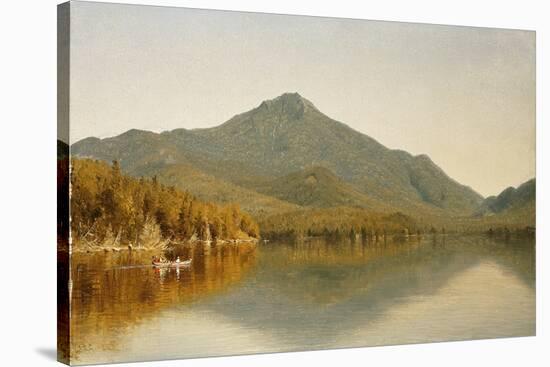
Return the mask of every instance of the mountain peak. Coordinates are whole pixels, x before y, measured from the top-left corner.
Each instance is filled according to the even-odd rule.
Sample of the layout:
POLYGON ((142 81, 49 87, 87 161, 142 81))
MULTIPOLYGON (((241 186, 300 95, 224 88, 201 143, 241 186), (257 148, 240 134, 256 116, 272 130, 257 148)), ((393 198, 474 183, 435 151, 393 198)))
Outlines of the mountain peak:
POLYGON ((286 92, 274 98, 267 100, 263 101, 268 103, 271 102, 283 101, 290 102, 297 102, 295 103, 301 102, 304 98, 297 92, 286 92))
POLYGON ((317 110, 317 108, 309 101, 296 92, 293 93, 287 92, 273 99, 263 101, 258 108, 272 112, 285 114, 294 119, 299 119, 307 112, 311 110, 317 110))

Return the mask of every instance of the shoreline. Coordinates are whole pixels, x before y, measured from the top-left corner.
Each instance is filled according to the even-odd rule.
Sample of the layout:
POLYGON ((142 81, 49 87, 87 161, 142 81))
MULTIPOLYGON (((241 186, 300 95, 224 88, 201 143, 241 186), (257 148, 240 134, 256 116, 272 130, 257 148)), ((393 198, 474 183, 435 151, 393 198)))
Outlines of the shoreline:
POLYGON ((160 245, 148 246, 134 246, 131 244, 118 246, 108 245, 98 245, 92 246, 79 244, 61 248, 58 247, 58 252, 81 253, 97 253, 102 252, 107 253, 130 252, 156 252, 163 252, 173 247, 186 246, 192 247, 198 245, 218 245, 231 244, 235 245, 244 244, 256 244, 260 242, 260 239, 256 238, 251 238, 249 239, 233 239, 211 240, 199 240, 179 242, 171 242, 165 241, 166 243, 160 245))
MULTIPOLYGON (((193 247, 198 245, 205 246, 230 245, 242 245, 246 244, 255 245, 263 242, 294 241, 309 241, 319 239, 331 240, 331 237, 321 236, 306 236, 302 237, 281 239, 265 238, 234 239, 214 240, 199 240, 179 242, 167 242, 163 245, 145 246, 135 246, 131 245, 119 246, 108 246, 98 245, 94 246, 86 245, 58 246, 57 252, 72 253, 87 253, 91 254, 98 253, 143 252, 163 252, 178 247, 193 247)), ((488 238, 501 239, 536 239, 535 233, 511 232, 507 234, 503 233, 471 232, 449 232, 447 233, 425 233, 420 235, 415 233, 407 235, 399 234, 388 234, 375 237, 368 237, 364 240, 361 236, 357 236, 354 241, 361 242, 369 242, 374 243, 388 241, 397 241, 420 240, 424 238, 452 237, 459 236, 483 236, 488 238)), ((346 234, 339 237, 346 238, 346 234)))

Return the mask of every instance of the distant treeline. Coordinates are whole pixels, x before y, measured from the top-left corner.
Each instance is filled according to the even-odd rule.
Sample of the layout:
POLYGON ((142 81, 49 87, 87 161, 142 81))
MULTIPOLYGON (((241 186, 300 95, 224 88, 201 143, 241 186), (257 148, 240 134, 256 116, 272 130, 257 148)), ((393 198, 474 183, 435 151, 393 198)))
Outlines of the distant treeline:
POLYGON ((509 223, 504 223, 496 217, 491 218, 415 217, 399 212, 389 214, 377 213, 363 208, 335 207, 334 208, 304 209, 270 216, 259 221, 262 237, 274 239, 296 239, 308 237, 345 238, 378 238, 388 236, 465 233, 494 235, 505 237, 511 235, 524 237, 529 236, 534 236, 535 228, 527 224, 516 221, 512 218, 509 223))
POLYGON ((263 237, 272 238, 293 238, 318 236, 339 238, 343 236, 358 237, 379 237, 387 235, 414 234, 426 231, 439 231, 434 228, 426 228, 422 227, 410 217, 399 212, 391 214, 379 214, 360 208, 337 207, 331 208, 302 210, 268 217, 260 222, 263 237))
POLYGON ((490 227, 486 232, 487 236, 507 239, 513 236, 516 237, 528 237, 535 238, 536 234, 536 228, 531 226, 526 226, 522 228, 510 228, 507 226, 502 227, 490 227))
POLYGON ((72 166, 71 181, 71 233, 74 245, 105 246, 116 246, 122 244, 130 244, 148 247, 160 246, 169 241, 186 241, 190 239, 220 239, 259 238, 259 225, 246 213, 242 212, 238 205, 221 206, 198 200, 188 193, 159 183, 155 177, 150 179, 129 177, 121 174, 119 165, 115 160, 111 166, 102 162, 85 159, 74 159, 70 162, 72 166))

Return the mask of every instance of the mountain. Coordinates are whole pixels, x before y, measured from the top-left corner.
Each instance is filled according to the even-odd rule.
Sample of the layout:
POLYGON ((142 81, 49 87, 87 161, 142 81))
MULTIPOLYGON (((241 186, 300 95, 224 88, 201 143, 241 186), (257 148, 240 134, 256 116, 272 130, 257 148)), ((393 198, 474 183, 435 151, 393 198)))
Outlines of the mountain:
MULTIPOLYGON (((236 186, 247 191, 237 195, 243 206, 249 198, 244 193, 254 193, 272 196, 287 203, 318 207, 343 204, 370 207, 390 207, 407 213, 442 215, 470 215, 478 208, 484 199, 470 188, 453 180, 426 155, 414 156, 404 151, 389 149, 370 137, 324 115, 309 101, 296 93, 286 93, 276 98, 263 102, 256 108, 235 116, 217 127, 191 130, 181 129, 160 133, 132 130, 115 137, 103 139, 87 138, 72 145, 72 154, 78 157, 89 157, 108 161, 118 160, 123 170, 134 176, 157 175, 163 181, 166 169, 174 171, 174 166, 191 167, 196 174, 189 175, 180 171, 181 176, 207 175, 214 181, 236 186), (323 178, 315 188, 301 187, 302 179, 307 180, 311 171, 323 178)), ((207 194, 210 189, 204 186, 193 193, 199 195, 207 194)), ((190 176, 184 185, 172 180, 176 186, 192 185, 190 176)))
POLYGON ((283 176, 263 185, 257 187, 257 191, 284 201, 308 207, 323 208, 342 206, 367 208, 382 212, 392 210, 387 205, 380 201, 375 200, 364 194, 359 192, 349 184, 340 179, 332 172, 326 168, 322 167, 312 167, 283 176))
POLYGON ((426 156, 414 156, 402 151, 388 149, 373 139, 352 129, 346 125, 331 119, 322 113, 310 102, 296 93, 288 93, 269 101, 264 101, 257 108, 234 117, 216 128, 192 130, 176 130, 167 134, 172 142, 185 144, 189 149, 219 160, 244 162, 260 174, 280 176, 312 166, 326 167, 364 193, 393 204, 394 206, 418 209, 418 203, 462 214, 471 212, 481 203, 482 197, 470 189, 452 180, 426 156))
POLYGON ((491 216, 495 215, 500 216, 523 216, 528 213, 532 214, 534 219, 536 195, 536 181, 534 178, 516 187, 518 188, 509 187, 501 192, 499 195, 486 198, 480 207, 476 212, 477 216, 491 216))

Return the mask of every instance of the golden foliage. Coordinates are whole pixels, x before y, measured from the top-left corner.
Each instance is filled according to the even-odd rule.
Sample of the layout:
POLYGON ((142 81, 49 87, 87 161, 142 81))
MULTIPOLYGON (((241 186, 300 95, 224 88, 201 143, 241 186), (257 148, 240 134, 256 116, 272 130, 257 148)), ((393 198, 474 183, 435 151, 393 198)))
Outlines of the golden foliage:
POLYGON ((148 179, 136 179, 121 174, 120 167, 115 160, 111 166, 101 162, 85 159, 72 159, 71 185, 71 233, 74 243, 92 246, 117 246, 121 244, 131 244, 139 246, 154 247, 166 241, 184 241, 194 237, 202 240, 259 237, 259 227, 249 215, 240 211, 239 205, 218 206, 212 203, 199 201, 187 192, 160 184, 156 178, 148 179))

